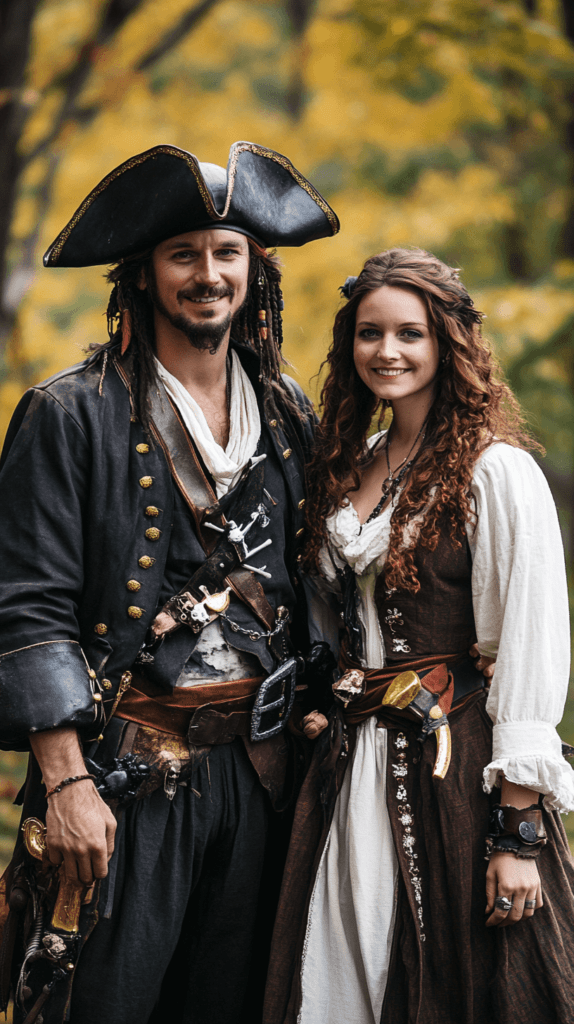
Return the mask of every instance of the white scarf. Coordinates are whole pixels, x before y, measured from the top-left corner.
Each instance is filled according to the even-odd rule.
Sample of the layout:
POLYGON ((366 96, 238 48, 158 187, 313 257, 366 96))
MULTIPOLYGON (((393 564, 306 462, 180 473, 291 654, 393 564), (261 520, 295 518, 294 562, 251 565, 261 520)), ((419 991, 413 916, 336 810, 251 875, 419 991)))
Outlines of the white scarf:
POLYGON ((190 433, 207 468, 216 483, 216 494, 219 499, 234 486, 246 464, 255 452, 261 432, 260 416, 254 389, 235 351, 231 349, 231 381, 229 442, 225 451, 215 440, 201 408, 179 380, 174 376, 156 359, 156 369, 170 397, 175 403, 187 428, 190 433))

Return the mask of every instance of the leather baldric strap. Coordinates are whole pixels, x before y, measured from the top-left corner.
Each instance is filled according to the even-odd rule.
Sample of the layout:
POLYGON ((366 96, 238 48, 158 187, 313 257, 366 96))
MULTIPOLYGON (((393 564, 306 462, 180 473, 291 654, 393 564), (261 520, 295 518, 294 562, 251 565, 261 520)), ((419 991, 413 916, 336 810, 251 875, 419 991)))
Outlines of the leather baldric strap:
MULTIPOLYGON (((191 593, 196 597, 201 597, 200 586, 205 585, 211 593, 224 588, 227 582, 237 595, 254 613, 269 631, 274 628, 275 614, 266 597, 262 586, 248 570, 241 568, 229 543, 217 544, 217 534, 202 528, 207 515, 211 524, 223 525, 226 519, 218 509, 217 498, 204 472, 192 442, 162 383, 159 379, 149 392, 152 430, 165 455, 172 475, 195 520, 198 536, 208 557, 179 593, 191 593)), ((239 499, 239 508, 233 512, 239 517, 247 516, 260 502, 263 489, 264 469, 261 463, 252 470, 239 499)))
MULTIPOLYGON (((152 428, 155 436, 163 450, 173 477, 196 522, 199 537, 202 543, 206 547, 205 539, 202 534, 201 526, 205 510, 217 504, 217 498, 201 467, 194 447, 176 410, 172 404, 163 383, 158 379, 157 384, 151 388, 149 394, 152 428)), ((214 517, 211 521, 219 525, 218 518, 214 517)))

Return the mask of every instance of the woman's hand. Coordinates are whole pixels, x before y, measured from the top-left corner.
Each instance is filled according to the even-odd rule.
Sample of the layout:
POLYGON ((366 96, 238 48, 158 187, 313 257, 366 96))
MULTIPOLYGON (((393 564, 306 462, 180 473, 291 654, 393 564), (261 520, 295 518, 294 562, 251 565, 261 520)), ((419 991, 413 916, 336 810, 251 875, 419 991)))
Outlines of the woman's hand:
POLYGON ((307 738, 311 739, 315 739, 328 727, 328 721, 326 717, 316 710, 306 715, 302 721, 303 731, 307 738))
POLYGON ((486 881, 487 906, 486 913, 490 915, 486 922, 487 927, 512 925, 525 918, 533 916, 535 910, 543 906, 541 883, 535 858, 519 858, 510 853, 495 852, 491 856, 487 872, 486 881), (505 897, 512 902, 512 907, 507 911, 495 906, 495 897, 505 897), (525 908, 526 900, 536 900, 536 908, 525 908))
POLYGON ((474 644, 469 651, 470 656, 474 659, 477 659, 475 666, 478 671, 481 671, 486 680, 490 682, 494 674, 496 659, 481 655, 477 644, 474 644))

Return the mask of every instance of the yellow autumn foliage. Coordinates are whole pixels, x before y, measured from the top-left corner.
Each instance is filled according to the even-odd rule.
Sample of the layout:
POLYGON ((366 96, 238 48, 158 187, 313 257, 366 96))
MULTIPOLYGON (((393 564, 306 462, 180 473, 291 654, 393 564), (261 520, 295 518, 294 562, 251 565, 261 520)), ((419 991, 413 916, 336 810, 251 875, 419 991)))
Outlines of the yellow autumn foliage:
MULTIPOLYGON (((99 178, 134 153, 166 141, 190 150, 200 158, 225 164, 231 142, 248 138, 286 153, 327 195, 341 218, 340 236, 281 253, 285 266, 285 352, 305 388, 325 355, 340 285, 348 273, 357 273, 367 255, 392 245, 418 245, 447 254, 480 289, 476 300, 486 311, 503 360, 515 358, 529 340, 544 340, 573 309, 564 259, 546 265, 543 282, 514 283, 503 277, 499 230, 520 218, 515 181, 525 147, 556 139, 555 113, 561 101, 548 69, 572 70, 572 53, 560 31, 558 3, 544 0, 537 19, 526 19, 522 5, 493 0, 391 0, 383 6, 371 0, 318 0, 302 41, 292 40, 282 0, 220 0, 200 23, 148 72, 137 71, 138 62, 190 7, 189 0, 146 1, 108 44, 86 55, 93 65, 79 102, 96 113, 82 124, 70 122, 55 139, 51 153, 31 163, 25 173, 12 228, 16 243, 38 229, 35 275, 20 310, 18 330, 7 356, 8 373, 0 387, 0 430, 4 432, 13 404, 24 386, 81 358, 88 344, 104 340, 106 292, 102 268, 43 270, 39 257, 99 178), (495 76, 501 69, 553 94, 556 107, 503 87, 495 76), (38 226, 38 193, 50 154, 60 159, 49 209, 38 226), (290 117, 282 98, 294 68, 300 73, 305 93, 299 118, 290 117), (512 141, 502 130, 507 116, 523 118, 523 134, 512 141), (477 125, 487 140, 472 154, 468 126, 477 125), (364 173, 372 153, 375 171, 364 173)), ((36 18, 28 77, 31 111, 21 148, 29 152, 51 128, 62 90, 48 85, 67 71, 93 32, 105 5, 104 0, 45 0, 36 18)), ((547 192, 544 218, 557 221, 564 215, 566 192, 556 182, 547 192)))

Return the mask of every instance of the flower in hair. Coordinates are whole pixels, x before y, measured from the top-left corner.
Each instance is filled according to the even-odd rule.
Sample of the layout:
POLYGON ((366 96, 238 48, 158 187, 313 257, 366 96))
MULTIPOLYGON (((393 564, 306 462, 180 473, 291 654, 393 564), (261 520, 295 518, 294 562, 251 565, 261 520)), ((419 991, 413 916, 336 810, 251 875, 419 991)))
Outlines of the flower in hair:
POLYGON ((348 276, 343 285, 339 289, 343 296, 348 300, 351 298, 351 294, 358 279, 356 276, 348 276))

